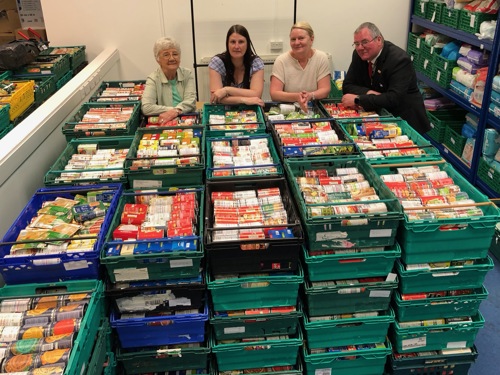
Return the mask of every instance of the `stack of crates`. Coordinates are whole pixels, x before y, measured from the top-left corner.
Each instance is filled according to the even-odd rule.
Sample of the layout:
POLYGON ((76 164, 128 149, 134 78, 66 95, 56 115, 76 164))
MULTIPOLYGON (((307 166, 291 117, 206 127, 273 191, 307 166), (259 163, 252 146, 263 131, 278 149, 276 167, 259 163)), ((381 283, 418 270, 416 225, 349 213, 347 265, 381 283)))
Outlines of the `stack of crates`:
POLYGON ((359 156, 324 160, 285 160, 285 169, 305 229, 306 239, 302 252, 305 269, 305 281, 303 291, 305 309, 303 323, 305 338, 303 353, 305 372, 309 374, 325 371, 341 374, 347 374, 353 371, 360 374, 382 374, 391 347, 386 338, 389 326, 394 321, 394 313, 389 307, 391 297, 399 282, 392 271, 395 261, 400 255, 400 250, 395 238, 402 215, 400 204, 391 194, 365 159, 359 156), (368 193, 378 197, 369 201, 368 193))
POLYGON ((0 272, 6 284, 0 290, 0 312, 4 328, 0 337, 3 346, 9 349, 3 353, 2 372, 31 371, 43 366, 50 367, 52 372, 68 374, 93 374, 102 372, 107 352, 111 350, 109 323, 104 298, 104 283, 99 278, 99 253, 122 191, 122 184, 101 184, 82 186, 68 186, 60 188, 42 188, 37 190, 0 242, 0 272))
POLYGON ((101 253, 101 263, 105 269, 108 282, 106 293, 111 308, 110 321, 116 337, 116 359, 118 368, 127 374, 159 371, 166 368, 178 371, 190 370, 202 374, 208 374, 208 360, 209 350, 206 332, 208 317, 208 308, 203 268, 204 253, 202 239, 203 232, 204 188, 200 186, 191 188, 157 189, 135 189, 125 190, 120 199, 101 253))
POLYGON ((43 55, 41 54, 32 62, 23 66, 13 71, 13 77, 16 79, 30 79, 41 78, 49 76, 52 76, 56 84, 57 89, 61 88, 66 83, 71 79, 72 75, 70 60, 70 56, 67 54, 51 55, 43 55))
POLYGON ((9 78, 9 79, 0 81, 0 87, 2 90, 0 96, 0 104, 4 105, 9 103, 9 119, 11 123, 16 124, 17 120, 32 107, 35 99, 34 94, 34 90, 35 82, 32 80, 24 80, 9 78))
POLYGON ((58 89, 86 65, 86 45, 81 45, 79 46, 51 46, 41 52, 41 55, 46 56, 52 56, 67 55, 69 58, 69 64, 70 70, 58 83, 58 89))
POLYGON ((393 350, 388 367, 391 374, 401 374, 410 369, 425 372, 430 371, 430 362, 434 371, 444 372, 465 373, 478 355, 473 343, 478 330, 484 326, 484 320, 479 310, 479 304, 488 296, 483 284, 486 273, 493 268, 493 262, 488 256, 488 251, 500 211, 450 165, 443 161, 414 164, 401 164, 377 169, 386 184, 401 201, 406 215, 397 236, 401 247, 401 260, 396 263, 396 270, 400 283, 391 303, 397 317, 389 332, 393 350))
POLYGON ((267 133, 262 109, 257 106, 234 106, 204 105, 202 119, 207 129, 207 147, 205 242, 207 253, 207 286, 210 293, 210 338, 214 373, 242 371, 268 372, 273 370, 299 374, 302 370, 299 355, 302 339, 299 320, 302 314, 302 306, 298 298, 299 288, 303 281, 303 270, 299 263, 299 253, 303 239, 303 233, 293 200, 287 185, 282 165, 271 137, 267 133))

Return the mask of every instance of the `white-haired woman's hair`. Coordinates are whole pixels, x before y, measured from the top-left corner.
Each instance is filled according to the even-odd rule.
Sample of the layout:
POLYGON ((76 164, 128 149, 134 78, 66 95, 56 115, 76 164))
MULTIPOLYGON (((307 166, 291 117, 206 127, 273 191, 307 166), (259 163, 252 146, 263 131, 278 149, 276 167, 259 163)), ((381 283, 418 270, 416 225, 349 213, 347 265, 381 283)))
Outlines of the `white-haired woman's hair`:
POLYGON ((158 60, 160 52, 167 49, 175 49, 180 55, 181 51, 180 44, 174 39, 170 37, 162 37, 158 39, 157 39, 154 45, 153 51, 154 53, 155 59, 158 60))

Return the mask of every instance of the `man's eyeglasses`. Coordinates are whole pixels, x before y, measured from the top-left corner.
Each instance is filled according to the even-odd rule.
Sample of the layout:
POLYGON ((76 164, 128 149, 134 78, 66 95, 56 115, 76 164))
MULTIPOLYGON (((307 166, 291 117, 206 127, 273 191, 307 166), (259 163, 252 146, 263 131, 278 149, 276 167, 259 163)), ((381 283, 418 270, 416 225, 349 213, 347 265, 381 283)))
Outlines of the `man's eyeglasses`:
POLYGON ((370 40, 363 40, 360 42, 355 42, 352 44, 353 48, 356 48, 360 46, 360 45, 364 47, 368 44, 372 42, 373 41, 379 37, 377 36, 370 40))

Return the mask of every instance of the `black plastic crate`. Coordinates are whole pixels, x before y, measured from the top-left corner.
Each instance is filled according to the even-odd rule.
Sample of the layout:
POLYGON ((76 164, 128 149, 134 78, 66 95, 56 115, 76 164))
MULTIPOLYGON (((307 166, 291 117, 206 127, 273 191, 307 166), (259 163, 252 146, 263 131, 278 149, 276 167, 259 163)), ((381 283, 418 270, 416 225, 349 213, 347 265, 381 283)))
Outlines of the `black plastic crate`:
POLYGON ((206 187, 205 243, 208 254, 208 260, 210 268, 213 274, 277 271, 291 271, 297 269, 299 254, 303 240, 303 232, 285 177, 271 179, 250 179, 239 182, 207 182, 206 187), (261 225, 234 227, 214 227, 214 206, 211 198, 213 192, 234 192, 248 190, 266 189, 269 188, 279 188, 283 204, 287 214, 287 225, 261 225), (214 234, 219 231, 238 229, 272 230, 277 228, 290 230, 294 237, 287 238, 269 238, 267 235, 265 239, 248 239, 221 241, 214 241, 214 234))

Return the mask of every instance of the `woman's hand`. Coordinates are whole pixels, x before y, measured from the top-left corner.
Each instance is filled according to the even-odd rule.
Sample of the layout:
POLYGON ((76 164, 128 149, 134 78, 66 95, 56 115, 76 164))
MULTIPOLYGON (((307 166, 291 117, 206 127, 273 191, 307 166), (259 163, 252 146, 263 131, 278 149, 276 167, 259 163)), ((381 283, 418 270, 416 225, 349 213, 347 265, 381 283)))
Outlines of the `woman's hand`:
POLYGON ((223 99, 229 95, 227 87, 223 87, 219 89, 212 92, 211 91, 211 95, 210 102, 213 104, 220 103, 222 99, 223 99))
POLYGON ((164 123, 168 122, 174 119, 178 116, 179 113, 176 108, 174 108, 160 114, 158 117, 158 122, 160 125, 164 123))
POLYGON ((309 102, 308 96, 308 92, 304 91, 303 91, 299 93, 298 103, 302 111, 306 113, 308 112, 308 100, 309 102))

